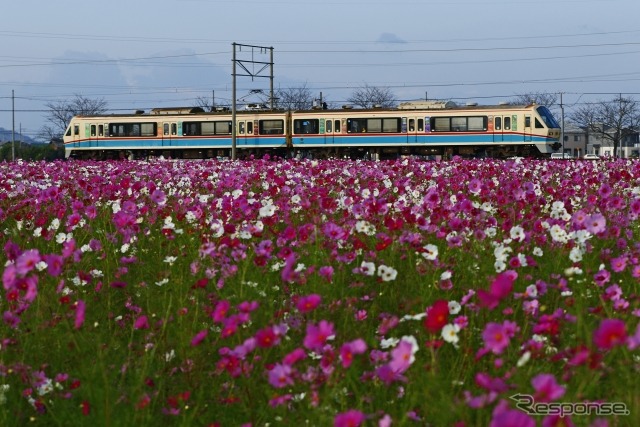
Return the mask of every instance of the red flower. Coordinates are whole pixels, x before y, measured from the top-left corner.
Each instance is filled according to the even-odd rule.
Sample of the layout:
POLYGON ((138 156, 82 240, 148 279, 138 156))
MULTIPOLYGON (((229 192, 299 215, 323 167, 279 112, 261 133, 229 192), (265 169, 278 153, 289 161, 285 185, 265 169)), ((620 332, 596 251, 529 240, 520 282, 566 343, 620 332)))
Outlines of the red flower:
POLYGON ((594 331, 593 338, 593 342, 598 348, 607 350, 612 348, 617 345, 624 344, 627 337, 625 322, 619 319, 605 319, 602 320, 598 329, 594 331))
POLYGON ((425 319, 424 324, 425 328, 431 333, 438 334, 447 323, 449 312, 448 302, 445 300, 437 300, 427 311, 427 315, 425 319))

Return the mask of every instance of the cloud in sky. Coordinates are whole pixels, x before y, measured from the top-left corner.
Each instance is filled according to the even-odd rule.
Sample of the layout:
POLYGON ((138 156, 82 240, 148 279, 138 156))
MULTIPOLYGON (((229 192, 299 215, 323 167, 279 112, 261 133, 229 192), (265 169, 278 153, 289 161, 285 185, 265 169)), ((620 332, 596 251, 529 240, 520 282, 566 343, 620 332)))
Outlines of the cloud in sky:
POLYGON ((396 35, 397 34, 385 32, 381 33, 377 40, 377 42, 382 43, 399 43, 403 44, 407 42, 396 35))

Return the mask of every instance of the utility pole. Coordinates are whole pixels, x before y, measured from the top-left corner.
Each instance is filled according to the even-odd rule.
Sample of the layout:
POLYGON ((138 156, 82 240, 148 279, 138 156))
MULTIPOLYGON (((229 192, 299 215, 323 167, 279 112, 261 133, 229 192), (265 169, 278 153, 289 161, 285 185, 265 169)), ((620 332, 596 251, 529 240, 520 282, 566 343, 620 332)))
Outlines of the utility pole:
POLYGON ((565 156, 564 151, 564 130, 565 126, 564 119, 565 119, 564 114, 563 95, 563 92, 560 92, 560 99, 561 119, 561 128, 562 158, 564 159, 565 156))
POLYGON ((12 90, 12 160, 15 161, 15 101, 14 90, 12 90))
MULTIPOLYGON (((270 77, 270 108, 273 109, 274 105, 274 91, 273 84, 274 80, 273 65, 273 47, 269 47, 239 44, 234 42, 232 45, 233 49, 232 62, 232 142, 232 153, 231 151, 232 160, 236 160, 236 124, 236 118, 237 108, 236 101, 237 97, 236 92, 236 77, 238 76, 259 77, 270 77), (242 51, 243 47, 248 48, 251 53, 251 60, 236 59, 236 51, 242 51), (263 54, 269 51, 270 53, 269 62, 257 61, 253 59, 255 53, 263 54), (263 66, 258 71, 254 71, 254 66, 251 71, 247 68, 246 64, 259 65, 263 66), (271 67, 269 76, 260 75, 261 72, 267 68, 267 66, 271 67), (240 66, 246 74, 238 74, 236 71, 236 65, 240 66)), ((254 132, 258 132, 257 128, 254 132)))

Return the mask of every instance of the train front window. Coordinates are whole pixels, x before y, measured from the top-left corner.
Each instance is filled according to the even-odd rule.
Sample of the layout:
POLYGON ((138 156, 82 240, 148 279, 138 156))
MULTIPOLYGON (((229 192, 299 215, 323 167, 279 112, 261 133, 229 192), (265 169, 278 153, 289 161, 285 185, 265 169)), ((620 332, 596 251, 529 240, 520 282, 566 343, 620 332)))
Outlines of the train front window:
POLYGON ((539 106, 536 110, 548 128, 560 128, 560 126, 546 106, 539 106))

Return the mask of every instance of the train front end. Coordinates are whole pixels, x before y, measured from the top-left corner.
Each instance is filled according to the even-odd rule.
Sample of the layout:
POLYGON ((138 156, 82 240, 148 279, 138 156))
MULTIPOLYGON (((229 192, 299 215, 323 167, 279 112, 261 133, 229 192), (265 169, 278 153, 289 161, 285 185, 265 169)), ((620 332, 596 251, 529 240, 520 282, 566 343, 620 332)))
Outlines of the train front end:
POLYGON ((556 151, 561 147, 561 143, 560 139, 561 135, 561 127, 547 107, 543 106, 535 106, 535 131, 537 138, 536 146, 542 155, 549 155, 556 151))

